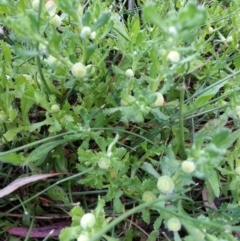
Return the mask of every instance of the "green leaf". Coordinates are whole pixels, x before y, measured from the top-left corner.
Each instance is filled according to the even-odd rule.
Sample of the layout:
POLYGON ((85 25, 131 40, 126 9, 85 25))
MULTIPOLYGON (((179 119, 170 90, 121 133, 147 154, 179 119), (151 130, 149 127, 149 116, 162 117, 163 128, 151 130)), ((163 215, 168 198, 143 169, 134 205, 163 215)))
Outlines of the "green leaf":
POLYGON ((121 201, 120 198, 116 198, 113 200, 113 204, 114 210, 116 213, 123 213, 125 209, 124 206, 121 201))
POLYGON ((91 13, 88 11, 86 11, 83 16, 82 18, 82 22, 83 26, 89 26, 91 22, 91 13))
POLYGON ((219 92, 219 89, 223 87, 226 83, 226 81, 222 82, 220 82, 220 83, 216 85, 217 84, 213 84, 213 87, 212 88, 208 87, 209 89, 203 93, 198 96, 198 97, 194 103, 195 106, 200 106, 207 103, 207 102, 215 96, 215 94, 219 92))
POLYGON ((223 139, 222 140, 220 136, 218 136, 213 138, 212 141, 219 148, 227 149, 228 148, 240 137, 240 129, 237 130, 231 133, 227 133, 227 130, 225 134, 226 135, 221 135, 223 139))
POLYGON ((218 175, 216 171, 212 171, 210 178, 209 176, 207 182, 209 183, 213 191, 215 196, 218 197, 220 196, 220 189, 219 184, 218 175))
POLYGON ((64 140, 55 140, 57 141, 48 142, 43 144, 39 147, 38 147, 33 151, 30 154, 27 158, 27 163, 31 163, 36 162, 34 163, 38 164, 37 161, 42 158, 47 156, 47 155, 51 150, 57 146, 61 145, 67 142, 64 140))
POLYGON ((142 166, 141 165, 141 169, 142 169, 153 176, 157 178, 161 177, 160 176, 158 172, 154 169, 153 165, 147 162, 144 162, 142 166))
POLYGON ((176 173, 179 168, 180 164, 180 161, 176 160, 175 156, 172 150, 172 147, 170 146, 167 148, 166 155, 160 162, 161 170, 163 175, 166 175, 171 176, 176 173))
POLYGON ((78 20, 78 18, 76 10, 78 8, 79 2, 79 1, 74 0, 68 1, 70 0, 60 0, 62 1, 57 1, 58 4, 60 9, 64 11, 63 12, 67 13, 72 16, 75 20, 78 20))
POLYGON ((144 208, 142 211, 142 216, 141 216, 144 222, 148 224, 150 223, 150 213, 149 208, 144 208))
POLYGON ((59 240, 62 241, 69 241, 76 240, 81 232, 81 228, 80 225, 75 227, 70 227, 62 229, 59 236, 59 240))
POLYGON ((34 99, 28 96, 24 95, 23 96, 21 99, 21 105, 22 115, 22 119, 25 123, 30 124, 28 116, 29 111, 33 105, 35 101, 34 100, 34 99))
POLYGON ((68 197, 64 190, 59 186, 55 186, 51 188, 47 191, 48 196, 53 200, 56 201, 61 201, 66 204, 69 204, 70 202, 68 197))
POLYGON ((86 48, 84 52, 84 62, 87 62, 94 53, 97 47, 97 45, 95 44, 89 44, 86 48))
POLYGON ((1 154, 0 152, 0 162, 9 163, 13 164, 14 165, 22 165, 24 164, 26 160, 24 156, 21 154, 13 153, 5 154, 1 154))
POLYGON ((159 231, 157 230, 153 230, 155 231, 152 231, 148 237, 147 241, 156 241, 158 239, 159 235, 159 231))
POLYGON ((14 140, 18 133, 20 133, 23 129, 24 131, 24 127, 23 126, 19 126, 21 127, 13 128, 9 130, 3 135, 5 139, 9 142, 14 140))
POLYGON ((111 15, 111 14, 108 10, 107 12, 103 12, 99 17, 95 23, 91 28, 92 31, 94 31, 100 28, 106 24, 107 24, 110 19, 111 15))
POLYGON ((154 221, 154 230, 159 230, 159 229, 162 224, 163 219, 161 215, 154 221))
POLYGON ((211 143, 215 144, 218 148, 220 148, 225 145, 225 141, 231 134, 230 130, 226 128, 221 129, 217 130, 217 131, 213 136, 211 142, 211 143))
POLYGON ((2 48, 2 53, 4 57, 4 61, 5 60, 7 65, 9 64, 10 66, 11 60, 11 50, 9 46, 3 41, 0 41, 0 44, 2 48))
POLYGON ((75 207, 71 209, 70 214, 72 218, 72 226, 79 226, 79 222, 81 218, 84 214, 84 211, 83 211, 82 207, 79 206, 75 206, 75 207))
POLYGON ((164 121, 168 120, 169 118, 170 117, 164 114, 157 108, 154 109, 152 109, 151 112, 156 120, 160 123, 162 123, 164 121))
POLYGON ((154 24, 159 27, 161 28, 162 27, 161 25, 161 21, 162 21, 160 16, 156 9, 156 6, 153 4, 148 4, 148 6, 147 4, 145 8, 144 6, 143 12, 143 16, 144 20, 150 23, 154 24))

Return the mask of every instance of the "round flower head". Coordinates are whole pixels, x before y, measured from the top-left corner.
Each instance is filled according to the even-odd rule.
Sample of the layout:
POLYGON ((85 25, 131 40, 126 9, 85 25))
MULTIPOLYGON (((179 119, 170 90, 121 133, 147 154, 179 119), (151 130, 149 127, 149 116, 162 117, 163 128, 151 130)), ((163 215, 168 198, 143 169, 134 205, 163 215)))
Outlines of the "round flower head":
POLYGON ((145 191, 142 196, 142 200, 146 202, 151 202, 157 199, 156 195, 152 192, 150 191, 145 191))
POLYGON ((91 33, 91 28, 87 26, 84 26, 81 31, 80 35, 82 38, 86 38, 90 37, 91 33))
POLYGON ((83 215, 80 221, 80 225, 82 228, 83 229, 91 228, 95 225, 96 221, 96 219, 94 215, 95 214, 89 213, 87 213, 83 215))
POLYGON ((178 218, 172 217, 174 218, 170 218, 167 222, 167 228, 171 231, 176 232, 180 230, 181 228, 181 224, 178 218))
POLYGON ((157 183, 157 187, 159 190, 161 192, 165 194, 171 194, 173 191, 175 187, 175 185, 173 181, 170 176, 165 175, 160 177, 159 176, 157 183))
POLYGON ((163 105, 164 103, 164 99, 163 95, 159 92, 156 92, 154 95, 157 97, 155 102, 152 104, 156 107, 158 107, 163 105))
POLYGON ((214 32, 214 28, 210 26, 208 29, 209 34, 212 34, 214 32))
POLYGON ((240 175, 240 166, 239 166, 235 168, 235 172, 239 175, 240 175))
POLYGON ((123 106, 127 106, 131 104, 132 103, 136 102, 136 98, 134 96, 130 95, 129 94, 126 98, 122 99, 121 100, 121 105, 123 106))
POLYGON ((233 37, 231 35, 227 37, 226 41, 229 43, 233 41, 233 37))
POLYGON ((194 162, 190 161, 186 161, 188 160, 182 162, 182 170, 186 173, 191 173, 195 170, 195 166, 194 162))
POLYGON ((52 113, 53 112, 58 112, 60 109, 59 105, 55 104, 51 106, 52 113))
POLYGON ((56 12, 56 6, 53 0, 48 0, 45 5, 45 8, 47 12, 48 12, 50 16, 54 16, 56 12))
POLYGON ((180 61, 180 56, 179 52, 175 51, 170 51, 167 56, 167 57, 171 62, 176 63, 180 61))
POLYGON ((177 35, 177 30, 175 26, 171 26, 168 28, 168 32, 172 35, 177 35))
POLYGON ((99 168, 103 169, 107 169, 105 170, 109 169, 109 168, 111 164, 111 162, 109 158, 105 157, 101 157, 98 162, 98 164, 99 168))
POLYGON ((40 2, 40 0, 33 0, 32 3, 32 8, 36 10, 38 10, 40 2))
POLYGON ((42 43, 40 43, 39 46, 39 50, 41 54, 46 55, 48 52, 47 47, 48 46, 42 43))
POLYGON ((4 35, 4 31, 3 27, 0 26, 0 35, 4 35))
POLYGON ((83 78, 86 74, 87 70, 86 66, 79 62, 77 63, 76 63, 72 66, 71 71, 74 77, 79 78, 83 78))
POLYGON ((94 30, 92 33, 91 31, 90 38, 90 39, 94 40, 96 37, 96 32, 94 30))
POLYGON ((54 26, 55 27, 57 27, 61 26, 62 21, 59 15, 55 14, 52 18, 51 16, 50 23, 50 24, 54 26))
POLYGON ((51 55, 49 55, 49 57, 47 59, 47 63, 51 66, 55 66, 59 63, 58 59, 51 55))
POLYGON ((89 241, 90 240, 88 235, 84 234, 80 234, 77 240, 78 241, 89 241))
POLYGON ((133 77, 134 75, 133 70, 131 69, 127 69, 125 73, 125 75, 129 78, 133 77))

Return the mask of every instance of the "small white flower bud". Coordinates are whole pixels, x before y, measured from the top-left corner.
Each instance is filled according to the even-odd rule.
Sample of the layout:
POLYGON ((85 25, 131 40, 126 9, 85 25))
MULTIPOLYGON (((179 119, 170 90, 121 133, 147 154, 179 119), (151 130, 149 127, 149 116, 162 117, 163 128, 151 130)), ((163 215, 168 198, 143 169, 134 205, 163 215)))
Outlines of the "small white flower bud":
POLYGON ((212 34, 214 32, 214 28, 210 26, 208 29, 209 34, 212 34))
POLYGON ((87 26, 84 26, 81 31, 80 36, 80 37, 85 38, 89 38, 91 34, 91 28, 87 26))
POLYGON ((80 225, 82 228, 83 229, 91 228, 95 225, 96 221, 96 219, 94 215, 95 214, 89 213, 87 213, 83 215, 80 221, 80 225))
POLYGON ((53 0, 48 0, 45 5, 45 8, 48 13, 50 16, 54 16, 56 13, 56 6, 53 0))
POLYGON ((86 74, 87 70, 86 66, 79 62, 77 63, 76 63, 72 66, 71 71, 72 75, 77 78, 83 78, 86 74))
POLYGON ((40 0, 33 0, 32 3, 32 7, 34 10, 38 10, 39 8, 40 0))
POLYGON ((105 170, 109 169, 109 168, 111 164, 111 160, 109 158, 105 157, 101 157, 98 162, 98 164, 99 168, 103 169, 107 169, 105 170))
POLYGON ((94 40, 96 37, 96 32, 94 30, 92 33, 91 31, 90 38, 90 39, 94 40))
POLYGON ((163 105, 164 103, 164 99, 163 95, 159 92, 157 92, 153 95, 157 95, 155 96, 157 97, 155 102, 152 104, 156 107, 158 107, 163 105))
POLYGON ((170 218, 167 222, 167 228, 171 231, 176 232, 180 230, 181 228, 181 223, 178 218, 172 217, 174 218, 170 218))
POLYGON ((2 26, 0 26, 0 35, 4 35, 4 30, 2 26))
POLYGON ((157 187, 159 190, 161 192, 165 194, 170 194, 174 191, 175 185, 171 177, 170 177, 166 175, 159 177, 157 183, 157 187))
POLYGON ((142 196, 142 200, 146 202, 151 202, 157 199, 156 195, 152 192, 150 191, 145 191, 142 196))
POLYGON ((52 113, 53 112, 58 112, 60 109, 59 105, 55 104, 51 106, 52 113))
POLYGON ((228 44, 229 43, 233 41, 233 37, 232 36, 228 36, 226 40, 228 44))
POLYGON ((240 166, 239 166, 235 168, 235 172, 239 175, 240 175, 240 166))
POLYGON ((61 26, 62 21, 59 15, 55 14, 52 18, 51 16, 50 23, 50 24, 57 28, 57 27, 61 26))
POLYGON ((49 55, 48 59, 47 57, 47 62, 50 66, 54 67, 55 66, 59 63, 58 59, 51 55, 49 55))
POLYGON ((90 240, 88 235, 84 234, 80 234, 78 238, 77 237, 77 241, 89 241, 90 240))
POLYGON ((167 56, 167 57, 171 62, 176 63, 180 61, 180 56, 178 51, 170 51, 168 55, 167 56))
POLYGON ((134 75, 133 70, 131 69, 127 69, 125 73, 125 75, 129 78, 133 77, 134 75))
POLYGON ((168 30, 169 34, 174 35, 174 36, 177 35, 177 30, 175 26, 170 26, 168 30))
POLYGON ((190 161, 186 161, 188 160, 184 161, 183 160, 181 167, 182 165, 182 170, 186 173, 191 173, 195 170, 195 166, 194 162, 190 161))

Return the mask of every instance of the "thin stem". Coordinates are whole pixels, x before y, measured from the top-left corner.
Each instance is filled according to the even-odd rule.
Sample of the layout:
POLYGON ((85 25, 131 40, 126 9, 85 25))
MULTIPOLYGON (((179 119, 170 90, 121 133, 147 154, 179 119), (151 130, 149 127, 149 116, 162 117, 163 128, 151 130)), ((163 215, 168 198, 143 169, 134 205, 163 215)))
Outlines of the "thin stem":
POLYGON ((180 89, 180 96, 179 113, 179 138, 180 146, 179 153, 182 159, 187 159, 187 156, 185 148, 184 131, 184 109, 184 100, 185 90, 186 88, 184 83, 183 83, 181 88, 180 89))

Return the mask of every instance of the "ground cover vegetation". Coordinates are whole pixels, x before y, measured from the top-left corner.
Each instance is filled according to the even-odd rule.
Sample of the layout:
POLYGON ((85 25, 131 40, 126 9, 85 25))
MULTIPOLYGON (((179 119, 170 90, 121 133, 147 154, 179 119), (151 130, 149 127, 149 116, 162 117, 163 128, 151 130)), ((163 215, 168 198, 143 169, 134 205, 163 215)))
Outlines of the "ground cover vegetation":
POLYGON ((36 233, 46 234, 41 240, 79 241, 100 240, 114 241, 118 240, 131 241, 142 240, 209 241, 220 240, 224 241, 239 240, 240 232, 239 222, 240 208, 240 162, 239 158, 240 146, 240 86, 239 82, 240 66, 239 40, 240 28, 240 0, 229 1, 145 0, 134 1, 32 0, 1 0, 0 5, 0 170, 0 240, 39 240, 36 233), (61 231, 58 237, 49 232, 53 224, 65 221, 69 223, 61 231))

